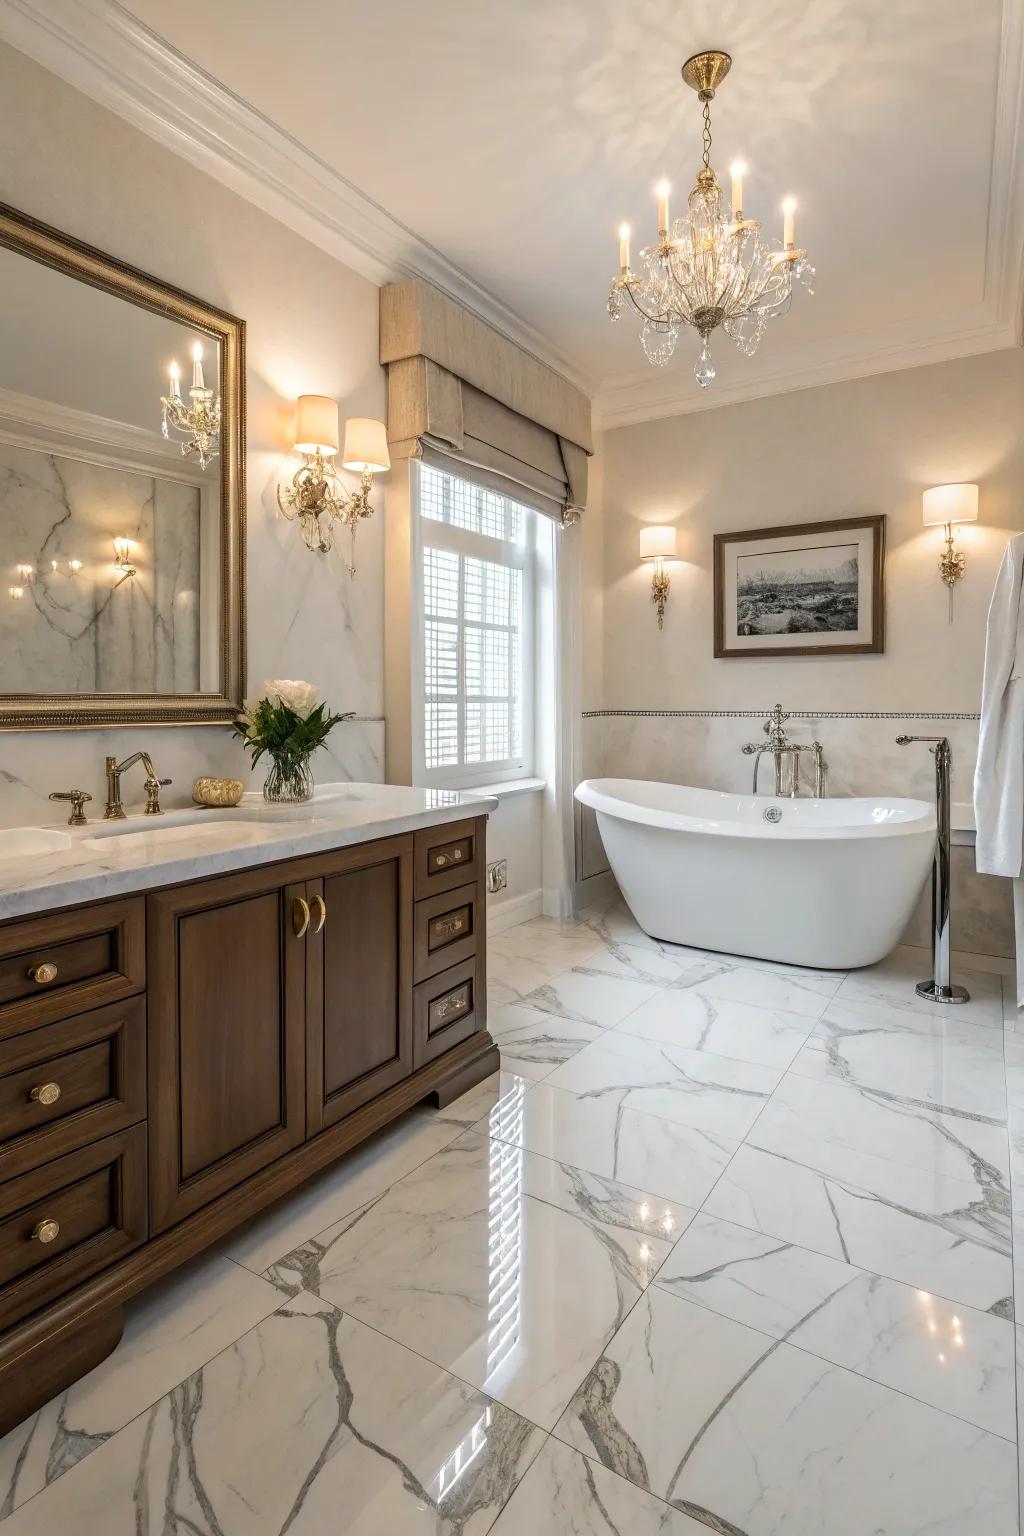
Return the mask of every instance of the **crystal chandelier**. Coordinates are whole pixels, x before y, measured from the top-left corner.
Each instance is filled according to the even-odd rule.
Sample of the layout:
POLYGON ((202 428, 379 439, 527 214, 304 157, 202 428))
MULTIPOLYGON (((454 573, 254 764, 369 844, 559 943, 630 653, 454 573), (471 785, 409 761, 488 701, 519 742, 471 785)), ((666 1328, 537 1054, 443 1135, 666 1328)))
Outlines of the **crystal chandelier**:
POLYGON ((162 436, 170 441, 171 428, 185 435, 186 440, 180 443, 180 450, 183 457, 196 459, 203 470, 218 453, 221 421, 221 402, 205 384, 201 343, 195 341, 193 348, 193 375, 188 404, 183 401, 180 390, 180 371, 176 362, 171 363, 169 372, 170 388, 169 396, 161 397, 162 415, 162 436))
POLYGON ((702 351, 693 371, 698 384, 707 389, 717 374, 709 349, 709 337, 719 327, 749 357, 756 351, 768 320, 789 310, 795 280, 812 293, 814 270, 794 241, 794 199, 785 199, 783 242, 764 237, 759 220, 745 218, 742 201, 743 164, 732 165, 731 211, 723 208, 723 196, 711 164, 710 101, 732 65, 730 55, 717 50, 695 54, 682 67, 683 80, 696 91, 703 108, 703 165, 689 194, 686 215, 669 221, 669 188, 664 182, 658 186, 659 233, 657 242, 641 250, 642 275, 630 270, 630 227, 620 227, 620 274, 612 282, 608 303, 609 318, 618 321, 627 298, 644 320, 640 339, 649 362, 662 367, 672 358, 681 326, 691 325, 702 338, 702 351))

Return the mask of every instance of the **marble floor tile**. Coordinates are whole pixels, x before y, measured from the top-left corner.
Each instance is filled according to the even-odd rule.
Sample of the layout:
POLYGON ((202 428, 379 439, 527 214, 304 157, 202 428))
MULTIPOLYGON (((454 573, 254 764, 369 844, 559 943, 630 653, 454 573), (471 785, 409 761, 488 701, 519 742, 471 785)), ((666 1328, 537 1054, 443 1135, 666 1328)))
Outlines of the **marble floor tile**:
MULTIPOLYGON (((850 972, 836 994, 836 1001, 846 1004, 858 1001, 879 1003, 932 1017, 949 1014, 949 1006, 934 1004, 916 995, 915 984, 926 977, 921 974, 922 951, 901 945, 888 957, 874 966, 850 972)), ((969 1022, 999 1028, 1002 1021, 1002 998, 1001 977, 992 973, 957 968, 954 979, 967 987, 971 995, 969 1001, 953 1008, 959 1022, 969 1022)))
POLYGON ((610 1030, 550 1075, 551 1086, 568 1089, 588 1099, 605 1099, 637 1111, 655 1115, 738 1141, 747 1134, 778 1082, 781 1074, 773 1069, 682 1047, 668 1046, 610 1030))
POLYGON ((642 1297, 555 1427, 558 1438, 714 1530, 757 1536, 1016 1536, 1018 1499, 1015 1446, 1003 1439, 654 1286, 642 1297))
POLYGON ((0 1520, 78 1463, 160 1397, 279 1306, 281 1297, 272 1284, 225 1258, 214 1254, 189 1263, 126 1306, 124 1337, 110 1356, 0 1441, 0 1520))
POLYGON ((542 1079, 590 1043, 602 1037, 604 1031, 598 1026, 565 1019, 523 1003, 516 1003, 497 1010, 489 1020, 490 1032, 499 1049, 503 1070, 531 1080, 542 1079))
POLYGON ((677 1511, 552 1437, 546 1442, 492 1529, 491 1536, 708 1536, 709 1527, 677 1511))
POLYGON ((499 951, 492 942, 488 946, 487 962, 488 976, 488 996, 493 1006, 521 1001, 528 994, 563 973, 569 966, 563 959, 552 961, 499 951))
POLYGON ((616 901, 601 908, 588 909, 581 913, 578 920, 592 931, 606 947, 613 949, 626 944, 651 950, 657 950, 657 942, 643 931, 623 902, 616 901))
POLYGON ((591 976, 631 980, 651 987, 689 990, 729 968, 713 957, 706 957, 699 954, 668 955, 657 949, 651 949, 623 943, 595 951, 575 967, 575 971, 591 976))
POLYGON ((705 1212, 778 1238, 1000 1316, 1013 1316, 1009 1212, 1005 1200, 984 1201, 977 1185, 906 1165, 859 1158, 855 1164, 861 1177, 873 1181, 870 1188, 831 1176, 786 1157, 746 1145, 741 1147, 704 1205, 705 1212))
POLYGON ((424 1360, 312 1297, 298 1296, 252 1330, 9 1519, 4 1536, 138 1536, 145 1532, 205 1536, 357 1536, 422 1532, 424 1536, 484 1536, 543 1443, 543 1434, 528 1422, 424 1360))
MULTIPOLYGON (((594 1360, 648 1284, 672 1245, 663 1236, 666 1201, 471 1133, 385 1193, 358 1221, 331 1228, 273 1267, 267 1277, 285 1288, 298 1283, 549 1429, 594 1360)), ((693 1213, 669 1203, 675 1236, 693 1213)))
POLYGON ((944 1014, 938 1018, 866 1001, 843 1004, 838 998, 830 1004, 791 1067, 799 1075, 878 1089, 908 1100, 1005 1120, 1005 1087, 1002 1033, 944 1014))
POLYGON ((701 991, 710 998, 750 1004, 759 1007, 798 1014, 813 1020, 817 1020, 841 983, 836 976, 828 972, 768 970, 744 965, 728 967, 700 984, 701 991))
POLYGON ((562 1018, 604 1029, 611 1028, 658 992, 656 985, 604 974, 590 974, 580 969, 567 971, 528 994, 523 1000, 527 1005, 562 1018))
MULTIPOLYGON (((790 1072, 782 1081, 749 1137, 750 1144, 857 1183, 862 1181, 859 1171, 863 1158, 870 1171, 879 1158, 979 1184, 979 1198, 1001 1203, 1008 1195, 1009 1150, 1005 1123, 963 1112, 933 1108, 925 1099, 905 1100, 871 1089, 802 1077, 790 1072)), ((871 1171, 863 1177, 870 1187, 876 1175, 871 1171)))
POLYGON ((689 1207, 701 1205, 739 1145, 738 1141, 627 1108, 613 1098, 587 1098, 544 1082, 535 1083, 528 1096, 507 1095, 478 1127, 489 1135, 601 1177, 617 1180, 689 1207))
POLYGON ((699 986, 686 992, 663 990, 637 1008, 616 1026, 618 1031, 662 1043, 680 1046, 785 1070, 806 1040, 814 1023, 803 1016, 710 997, 699 986))
POLYGON ((740 968, 771 972, 784 977, 812 979, 820 991, 830 989, 833 993, 848 972, 817 967, 802 966, 760 957, 678 944, 667 941, 657 941, 658 950, 664 955, 675 959, 683 964, 692 964, 699 960, 708 963, 713 963, 720 968, 740 968))
POLYGON ((780 1339, 1015 1442, 1014 1324, 973 1309, 710 1216, 700 1215, 691 1223, 655 1279, 657 1286, 780 1339))
POLYGON ((518 1103, 531 1086, 531 1080, 513 1071, 502 1070, 493 1074, 480 1084, 441 1109, 426 1103, 416 1106, 415 1113, 437 1124, 447 1124, 453 1128, 454 1137, 477 1126, 503 1104, 518 1103))
POLYGON ((235 1231, 217 1249, 254 1273, 262 1273, 273 1262, 311 1236, 366 1203, 461 1135, 465 1127, 442 1118, 435 1122, 415 1109, 344 1156, 340 1161, 235 1231))
POLYGON ((602 940, 590 928, 574 924, 559 924, 550 919, 540 918, 512 926, 502 931, 489 941, 488 954, 525 959, 543 964, 557 964, 563 969, 568 969, 585 959, 587 955, 602 947, 602 940))

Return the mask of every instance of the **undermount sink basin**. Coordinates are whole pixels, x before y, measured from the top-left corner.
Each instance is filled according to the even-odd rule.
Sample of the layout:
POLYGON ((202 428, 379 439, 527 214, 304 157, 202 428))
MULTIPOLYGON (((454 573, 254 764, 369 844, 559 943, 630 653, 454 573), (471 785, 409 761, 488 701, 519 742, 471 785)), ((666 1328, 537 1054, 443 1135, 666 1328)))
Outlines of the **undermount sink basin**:
POLYGON ((249 823, 217 820, 196 823, 160 824, 139 829, 137 825, 123 829, 119 827, 82 839, 81 847, 112 853, 141 849, 156 852, 182 844, 190 844, 204 851, 253 845, 266 840, 270 834, 265 828, 249 823))
POLYGON ((46 854, 63 850, 71 846, 72 839, 68 833, 55 829, 36 827, 18 827, 0 830, 0 859, 46 854))

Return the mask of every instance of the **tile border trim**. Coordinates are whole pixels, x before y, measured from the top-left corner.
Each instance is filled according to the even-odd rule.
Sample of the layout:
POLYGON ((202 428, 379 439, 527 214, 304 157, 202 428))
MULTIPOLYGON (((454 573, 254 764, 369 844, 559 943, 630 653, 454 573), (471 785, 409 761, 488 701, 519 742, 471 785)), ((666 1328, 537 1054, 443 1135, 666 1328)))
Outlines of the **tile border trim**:
MULTIPOLYGON (((787 712, 794 719, 863 719, 979 721, 979 712, 932 711, 880 711, 808 710, 794 709, 787 712)), ((581 719, 604 718, 752 718, 765 719, 769 713, 768 709, 699 710, 609 708, 581 711, 581 719)))

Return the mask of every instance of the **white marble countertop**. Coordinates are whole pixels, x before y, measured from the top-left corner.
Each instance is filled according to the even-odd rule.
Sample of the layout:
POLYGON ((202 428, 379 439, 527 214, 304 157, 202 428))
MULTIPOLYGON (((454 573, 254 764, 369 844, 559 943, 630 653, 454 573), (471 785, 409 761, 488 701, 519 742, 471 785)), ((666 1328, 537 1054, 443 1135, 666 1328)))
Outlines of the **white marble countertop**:
POLYGON ((497 799, 472 793, 364 783, 318 785, 314 800, 306 805, 270 806, 258 795, 246 795, 238 808, 193 808, 168 813, 157 819, 138 814, 113 823, 96 820, 81 828, 52 823, 67 839, 59 850, 0 857, 0 920, 134 893, 339 848, 494 811, 497 799))

